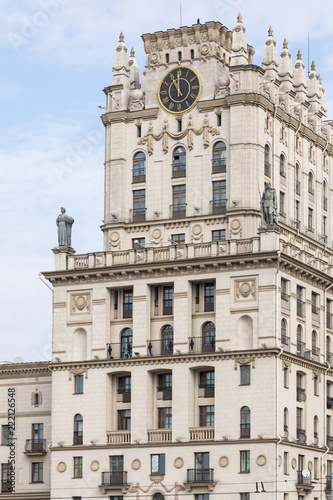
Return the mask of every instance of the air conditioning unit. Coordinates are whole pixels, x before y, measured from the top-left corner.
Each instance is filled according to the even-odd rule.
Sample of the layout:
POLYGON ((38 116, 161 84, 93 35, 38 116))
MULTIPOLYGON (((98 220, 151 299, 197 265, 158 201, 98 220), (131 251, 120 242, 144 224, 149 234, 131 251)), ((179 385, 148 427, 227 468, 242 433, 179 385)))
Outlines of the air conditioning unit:
POLYGON ((311 351, 305 351, 304 354, 304 358, 310 360, 312 359, 312 355, 311 351))

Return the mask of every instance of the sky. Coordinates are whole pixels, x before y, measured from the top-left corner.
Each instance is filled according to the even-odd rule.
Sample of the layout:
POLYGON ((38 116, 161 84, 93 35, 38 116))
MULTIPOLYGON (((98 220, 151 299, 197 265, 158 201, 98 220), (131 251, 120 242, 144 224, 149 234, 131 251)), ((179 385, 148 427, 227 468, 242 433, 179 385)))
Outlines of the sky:
POLYGON ((100 119, 101 109, 97 106, 105 106, 104 88, 111 84, 115 48, 122 30, 129 51, 133 47, 142 74, 145 62, 141 34, 195 24, 198 18, 201 22, 218 21, 231 30, 235 27, 238 11, 242 13, 248 43, 255 48, 254 64, 260 65, 268 29, 272 25, 279 55, 286 37, 294 66, 299 48, 307 69, 309 33, 309 61, 314 60, 326 91, 327 119, 333 119, 333 37, 332 26, 333 2, 329 0, 281 0, 277 3, 260 0, 189 0, 161 2, 149 0, 118 2, 110 0, 0 0, 0 208, 2 216, 0 220, 0 362, 38 361, 51 359, 52 320, 52 292, 39 278, 39 272, 54 270, 54 256, 51 250, 57 245, 57 230, 55 221, 61 206, 65 206, 68 214, 75 219, 72 234, 72 245, 78 254, 103 250, 101 226, 103 217, 104 129, 100 119))

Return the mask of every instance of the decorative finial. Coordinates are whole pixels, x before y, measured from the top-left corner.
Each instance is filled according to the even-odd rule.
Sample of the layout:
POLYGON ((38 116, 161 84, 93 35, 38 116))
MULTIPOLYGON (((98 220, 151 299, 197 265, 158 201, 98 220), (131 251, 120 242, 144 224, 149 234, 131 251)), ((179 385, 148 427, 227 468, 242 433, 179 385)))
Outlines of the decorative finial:
POLYGON ((283 44, 283 49, 287 49, 288 47, 288 43, 286 38, 285 37, 283 44))
POLYGON ((302 56, 300 49, 299 48, 297 55, 297 59, 300 60, 301 60, 302 56))
POLYGON ((268 30, 268 34, 269 36, 273 36, 273 30, 271 25, 270 25, 268 30))
POLYGON ((311 67, 311 71, 315 71, 316 70, 316 66, 314 61, 312 61, 311 67))
POLYGON ((322 78, 320 74, 318 74, 318 79, 320 84, 322 84, 322 78))
POLYGON ((124 36, 123 32, 121 32, 119 38, 119 42, 124 42, 124 36))
POLYGON ((242 16, 240 11, 238 14, 237 20, 238 22, 242 22, 242 16))
POLYGON ((133 46, 131 49, 130 56, 133 57, 135 56, 135 52, 133 46))

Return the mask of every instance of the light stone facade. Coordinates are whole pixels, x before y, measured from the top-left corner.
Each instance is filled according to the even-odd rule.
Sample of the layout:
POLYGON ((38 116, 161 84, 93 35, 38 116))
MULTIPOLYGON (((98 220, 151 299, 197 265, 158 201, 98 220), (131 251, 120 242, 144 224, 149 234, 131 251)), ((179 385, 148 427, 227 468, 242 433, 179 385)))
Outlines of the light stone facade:
POLYGON ((332 199, 332 124, 326 120, 325 93, 313 63, 308 80, 300 52, 293 68, 286 40, 279 59, 271 27, 268 33, 261 68, 252 64, 253 48, 247 44, 245 29, 240 14, 233 33, 216 21, 142 36, 148 60, 141 79, 133 49, 129 56, 122 33, 116 49, 112 84, 105 88, 106 110, 102 117, 106 132, 105 173, 104 250, 78 255, 71 249, 55 248, 55 271, 43 273, 54 287, 52 387, 51 499, 123 498, 211 500, 217 498, 248 500, 257 492, 269 500, 321 499, 329 495, 333 458, 333 370, 332 366, 333 306, 333 222, 329 216, 332 199), (198 73, 203 87, 197 105, 183 114, 170 114, 160 105, 157 93, 160 82, 171 68, 191 67, 198 73), (261 221, 260 196, 269 181, 278 195, 278 225, 266 227, 261 221))

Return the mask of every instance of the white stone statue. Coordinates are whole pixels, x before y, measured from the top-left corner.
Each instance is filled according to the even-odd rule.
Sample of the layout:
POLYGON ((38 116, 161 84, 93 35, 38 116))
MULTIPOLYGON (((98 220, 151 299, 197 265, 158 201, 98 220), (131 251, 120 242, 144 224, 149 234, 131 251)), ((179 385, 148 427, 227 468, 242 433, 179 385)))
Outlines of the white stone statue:
POLYGON ((74 223, 74 219, 66 214, 66 209, 63 207, 61 207, 61 214, 57 217, 56 222, 58 229, 58 247, 66 247, 71 248, 71 234, 72 224, 74 223))

